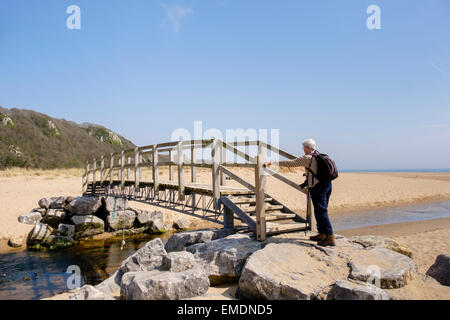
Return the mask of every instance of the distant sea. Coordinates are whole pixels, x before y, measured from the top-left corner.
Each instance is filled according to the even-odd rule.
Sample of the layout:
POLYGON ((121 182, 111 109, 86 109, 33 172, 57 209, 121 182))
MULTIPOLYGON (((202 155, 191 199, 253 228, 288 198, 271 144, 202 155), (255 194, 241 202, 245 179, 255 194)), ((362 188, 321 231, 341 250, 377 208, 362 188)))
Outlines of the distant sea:
POLYGON ((407 172, 427 173, 450 172, 450 168, 446 169, 370 169, 350 170, 339 170, 342 172, 404 172, 409 173, 407 172))

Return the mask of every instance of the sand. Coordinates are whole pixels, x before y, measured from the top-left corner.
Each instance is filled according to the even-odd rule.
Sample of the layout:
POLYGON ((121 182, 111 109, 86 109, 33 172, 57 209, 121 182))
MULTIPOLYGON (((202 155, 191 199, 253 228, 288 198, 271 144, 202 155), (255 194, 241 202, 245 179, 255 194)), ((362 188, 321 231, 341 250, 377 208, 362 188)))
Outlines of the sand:
MULTIPOLYGON (((342 213, 361 210, 369 208, 373 209, 421 202, 450 199, 450 173, 429 174, 425 173, 342 173, 339 179, 334 182, 333 193, 330 204, 330 216, 337 215, 342 213)), ((7 240, 12 236, 25 236, 33 227, 18 223, 17 219, 20 214, 28 212, 37 206, 38 200, 44 197, 48 197, 64 195, 79 195, 81 191, 81 177, 72 175, 77 171, 68 170, 66 175, 59 170, 35 173, 26 171, 16 175, 10 173, 6 174, 0 174, 0 200, 2 204, 2 209, 0 213, 0 239, 7 240)), ((303 194, 270 176, 267 180, 267 189, 269 194, 286 205, 291 209, 300 213, 305 212, 306 200, 303 194)), ((196 227, 204 223, 208 228, 211 224, 190 216, 171 210, 161 209, 167 213, 168 218, 173 219, 184 216, 191 220, 196 227)), ((253 183, 254 179, 254 172, 248 169, 239 168, 233 170, 235 173, 253 183)), ((303 181, 301 171, 286 171, 282 174, 299 183, 303 181)), ((205 169, 198 169, 198 182, 210 183, 210 172, 205 169)), ((226 184, 232 186, 240 186, 237 182, 227 180, 226 184)), ((162 170, 161 175, 161 180, 165 180, 166 171, 162 170)), ((135 204, 136 207, 147 206, 142 204, 135 204)), ((187 174, 186 181, 190 178, 187 174)))

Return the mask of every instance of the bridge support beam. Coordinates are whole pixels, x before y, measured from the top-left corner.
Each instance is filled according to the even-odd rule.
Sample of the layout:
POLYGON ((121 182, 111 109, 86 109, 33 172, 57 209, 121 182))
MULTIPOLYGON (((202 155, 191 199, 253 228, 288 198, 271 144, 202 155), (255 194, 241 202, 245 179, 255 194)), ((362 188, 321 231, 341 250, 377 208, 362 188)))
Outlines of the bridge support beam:
POLYGON ((154 185, 154 195, 155 199, 159 199, 159 168, 158 164, 159 158, 158 152, 157 145, 153 145, 152 156, 152 167, 153 165, 152 176, 154 185))
POLYGON ((183 143, 179 142, 177 146, 178 168, 178 185, 179 201, 183 201, 185 200, 185 196, 184 191, 185 193, 184 178, 184 160, 183 143))
POLYGON ((220 156, 219 151, 218 140, 216 139, 212 142, 211 146, 212 168, 212 190, 214 205, 214 209, 216 210, 220 210, 219 200, 220 196, 220 165, 219 158, 220 156))
POLYGON ((234 215, 233 211, 228 208, 229 207, 224 206, 224 227, 225 229, 229 229, 234 228, 234 215))
POLYGON ((255 170, 256 206, 256 232, 258 241, 266 241, 266 231, 265 208, 265 200, 266 178, 263 167, 265 160, 265 155, 262 146, 258 146, 258 151, 257 162, 255 170))

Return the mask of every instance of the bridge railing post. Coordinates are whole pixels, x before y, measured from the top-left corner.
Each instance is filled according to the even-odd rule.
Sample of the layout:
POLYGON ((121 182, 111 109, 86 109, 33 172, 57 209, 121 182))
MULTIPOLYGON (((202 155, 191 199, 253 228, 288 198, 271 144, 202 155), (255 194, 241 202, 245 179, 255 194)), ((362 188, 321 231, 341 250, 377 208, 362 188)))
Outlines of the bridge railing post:
MULTIPOLYGON (((220 154, 221 160, 221 164, 226 163, 226 148, 222 145, 224 144, 220 144, 221 156, 220 154)), ((222 170, 220 170, 220 185, 225 186, 226 184, 226 180, 224 174, 222 170)))
POLYGON ((258 145, 258 150, 257 161, 255 171, 256 202, 256 225, 257 241, 266 241, 266 231, 265 208, 266 179, 264 171, 265 153, 261 145, 258 145))
MULTIPOLYGON (((191 181, 192 183, 196 183, 197 179, 197 172, 195 164, 196 162, 195 147, 193 144, 191 147, 191 181)), ((195 213, 196 200, 196 196, 194 191, 191 196, 192 204, 192 212, 195 213)))
POLYGON ((183 201, 185 200, 185 196, 184 191, 185 191, 184 180, 184 160, 183 143, 179 142, 177 146, 178 176, 178 185, 179 201, 183 201))
POLYGON ((93 159, 92 175, 93 179, 93 183, 92 194, 95 195, 96 187, 96 178, 97 164, 97 160, 95 159, 93 159))
MULTIPOLYGON (((170 163, 169 165, 169 181, 173 181, 174 179, 174 168, 170 163)), ((173 151, 171 150, 169 150, 169 162, 173 162, 173 151)))
POLYGON ((135 192, 139 192, 140 182, 140 155, 139 148, 136 147, 134 151, 134 168, 135 186, 135 192))
POLYGON ((110 185, 114 184, 113 183, 114 175, 114 168, 113 170, 114 164, 114 155, 112 152, 110 155, 110 178, 109 176, 110 181, 110 185))
POLYGON ((219 144, 219 140, 215 138, 211 145, 212 170, 212 194, 214 203, 214 207, 215 211, 220 209, 219 201, 220 195, 220 163, 219 144))
POLYGON ((121 155, 120 165, 121 165, 120 171, 120 175, 121 185, 123 187, 125 183, 125 176, 124 172, 125 160, 125 155, 124 150, 122 150, 121 155))
POLYGON ((104 180, 104 166, 105 162, 104 160, 104 156, 101 156, 100 167, 100 183, 103 184, 104 180))
POLYGON ((154 191, 154 196, 155 198, 159 198, 159 167, 158 163, 159 159, 158 149, 157 145, 153 145, 152 156, 152 175, 154 191))
POLYGON ((127 157, 127 173, 126 180, 129 181, 130 179, 130 172, 131 168, 130 168, 132 161, 131 157, 127 157))

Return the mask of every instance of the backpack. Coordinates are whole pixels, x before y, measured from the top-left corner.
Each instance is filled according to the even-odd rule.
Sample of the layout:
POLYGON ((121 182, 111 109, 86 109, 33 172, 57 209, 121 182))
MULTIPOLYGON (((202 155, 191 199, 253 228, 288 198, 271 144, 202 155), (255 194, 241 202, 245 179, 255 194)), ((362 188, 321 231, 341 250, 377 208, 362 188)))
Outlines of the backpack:
MULTIPOLYGON (((318 151, 314 151, 313 158, 316 158, 318 166, 317 170, 317 174, 314 174, 310 168, 306 168, 313 176, 320 181, 331 181, 335 180, 339 176, 337 168, 335 162, 326 154, 319 153, 318 151)), ((312 164, 312 158, 311 162, 312 164)))

